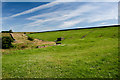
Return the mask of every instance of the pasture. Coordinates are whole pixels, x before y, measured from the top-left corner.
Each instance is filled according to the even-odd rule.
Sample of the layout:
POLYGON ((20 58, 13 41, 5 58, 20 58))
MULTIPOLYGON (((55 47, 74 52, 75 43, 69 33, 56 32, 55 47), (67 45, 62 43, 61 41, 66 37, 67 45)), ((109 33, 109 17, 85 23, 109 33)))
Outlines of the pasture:
MULTIPOLYGON (((2 59, 2 77, 5 78, 118 78, 118 62, 119 64, 118 57, 118 27, 109 27, 105 28, 95 28, 89 29, 73 30, 63 31, 49 32, 41 33, 25 34, 30 37, 35 38, 46 41, 54 41, 58 38, 60 37, 64 38, 61 45, 51 46, 43 48, 34 48, 10 50, 6 50, 3 52, 2 59)), ((29 46, 29 43, 25 45, 29 46)))

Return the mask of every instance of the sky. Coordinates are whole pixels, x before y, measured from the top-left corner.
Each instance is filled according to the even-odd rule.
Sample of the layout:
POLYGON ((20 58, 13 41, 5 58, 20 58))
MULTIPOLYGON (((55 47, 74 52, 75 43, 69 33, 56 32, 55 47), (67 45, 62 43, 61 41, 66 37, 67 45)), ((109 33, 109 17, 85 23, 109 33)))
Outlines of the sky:
POLYGON ((54 2, 52 1, 61 2, 119 2, 120 0, 2 0, 2 2, 54 2))
POLYGON ((57 30, 68 29, 81 28, 92 27, 96 27, 108 25, 117 25, 118 23, 118 2, 58 2, 55 1, 51 2, 2 2, 2 30, 8 30, 12 29, 15 32, 37 32, 48 31, 57 30))

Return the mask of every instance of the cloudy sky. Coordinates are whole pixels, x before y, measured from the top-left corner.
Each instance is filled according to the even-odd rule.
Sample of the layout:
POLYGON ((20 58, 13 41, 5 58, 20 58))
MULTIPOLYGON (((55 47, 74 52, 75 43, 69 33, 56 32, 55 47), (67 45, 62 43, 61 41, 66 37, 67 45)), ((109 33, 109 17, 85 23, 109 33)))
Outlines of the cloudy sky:
POLYGON ((57 2, 53 1, 55 2, 3 2, 2 5, 2 19, 3 17, 2 26, 2 30, 7 30, 11 29, 16 32, 37 32, 46 31, 57 30, 66 29, 79 28, 94 27, 108 25, 114 25, 118 24, 118 3, 116 2, 57 2))

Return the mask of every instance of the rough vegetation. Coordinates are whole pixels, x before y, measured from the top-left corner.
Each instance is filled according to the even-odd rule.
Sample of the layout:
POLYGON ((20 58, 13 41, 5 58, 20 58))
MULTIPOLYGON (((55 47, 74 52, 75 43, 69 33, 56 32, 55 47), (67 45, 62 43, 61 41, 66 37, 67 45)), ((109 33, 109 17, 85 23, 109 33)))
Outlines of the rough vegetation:
POLYGON ((8 49, 14 46, 12 45, 13 39, 11 37, 5 36, 7 37, 2 37, 2 49, 8 49))
MULTIPOLYGON (((48 41, 43 41, 39 39, 33 38, 25 35, 27 34, 31 34, 30 33, 26 33, 26 34, 20 32, 19 33, 17 32, 15 33, 9 33, 11 34, 7 33, 3 33, 3 37, 8 37, 12 40, 14 40, 11 44, 15 47, 11 47, 11 50, 16 50, 20 49, 18 50, 23 49, 36 48, 37 46, 48 45, 54 45, 55 43, 56 42, 48 41)), ((7 51, 7 50, 3 50, 3 51, 7 51)), ((4 48, 3 47, 3 49, 4 49, 4 48)), ((8 50, 9 51, 9 48, 8 50)))
POLYGON ((29 37, 28 36, 28 40, 33 41, 34 39, 35 38, 29 37))

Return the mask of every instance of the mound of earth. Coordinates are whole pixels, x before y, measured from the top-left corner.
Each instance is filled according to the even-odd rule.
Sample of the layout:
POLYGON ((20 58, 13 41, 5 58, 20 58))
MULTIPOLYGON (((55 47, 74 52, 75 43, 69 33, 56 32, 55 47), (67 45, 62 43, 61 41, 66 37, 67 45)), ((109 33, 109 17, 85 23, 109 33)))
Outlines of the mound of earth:
POLYGON ((12 37, 16 40, 13 42, 13 44, 18 45, 22 47, 22 46, 26 46, 30 48, 33 47, 41 46, 44 45, 48 45, 46 46, 51 45, 55 45, 55 42, 49 41, 44 41, 39 39, 35 39, 32 41, 28 40, 28 36, 26 34, 22 33, 11 33, 12 37))

